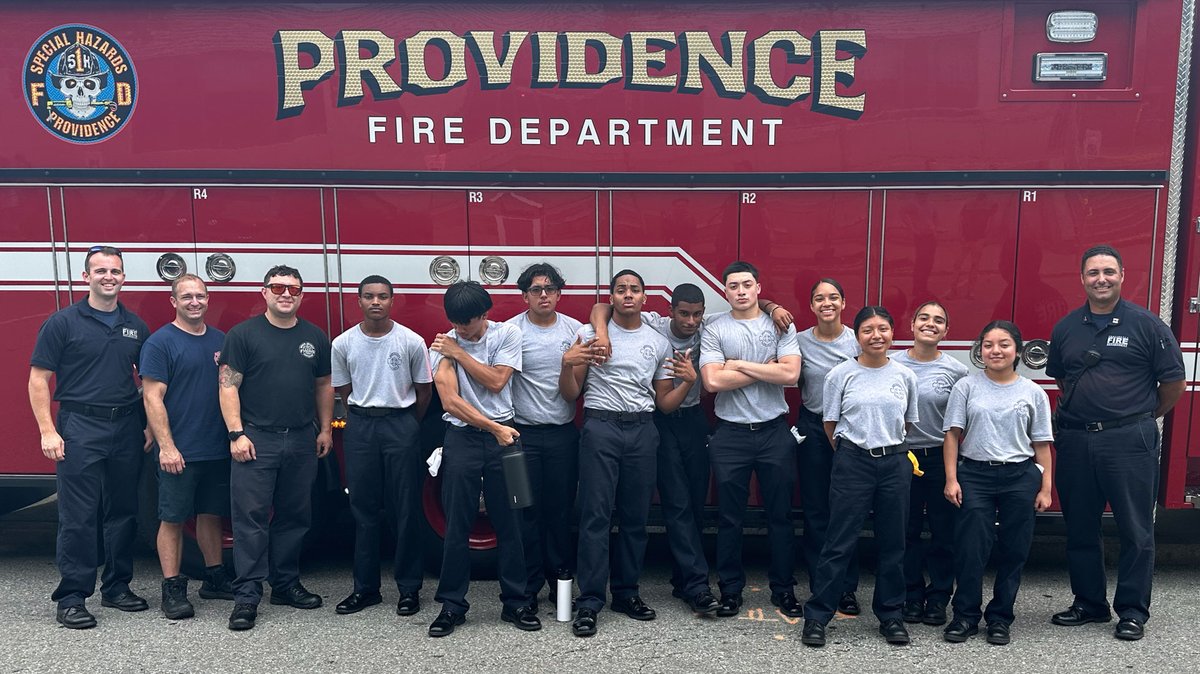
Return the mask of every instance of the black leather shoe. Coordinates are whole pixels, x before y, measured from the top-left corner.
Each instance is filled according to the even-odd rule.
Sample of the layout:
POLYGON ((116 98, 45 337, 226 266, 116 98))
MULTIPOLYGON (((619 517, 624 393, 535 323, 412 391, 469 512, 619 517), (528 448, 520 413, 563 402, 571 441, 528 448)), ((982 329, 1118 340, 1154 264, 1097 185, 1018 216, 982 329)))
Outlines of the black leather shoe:
POLYGON ((822 647, 826 645, 826 629, 825 625, 814 619, 806 619, 803 626, 801 640, 804 645, 812 647, 822 647))
POLYGON ((377 591, 363 593, 353 592, 342 601, 336 605, 335 609, 336 613, 344 615, 356 613, 370 606, 376 605, 382 602, 381 594, 377 591))
POLYGON ((86 629, 95 627, 97 622, 93 615, 82 604, 57 609, 56 616, 56 621, 68 629, 86 629))
POLYGON ((925 625, 938 626, 945 624, 947 620, 946 603, 939 601, 931 601, 926 604, 921 620, 925 625))
POLYGON ((454 632, 456 627, 465 623, 465 615, 453 612, 447 609, 443 609, 428 628, 428 635, 431 637, 442 637, 447 636, 454 632))
POLYGON ((578 637, 589 637, 594 636, 597 632, 597 611, 587 608, 581 608, 572 624, 572 633, 578 637))
POLYGON ((105 607, 114 608, 127 612, 136 612, 148 609, 148 603, 142 598, 131 591, 127 590, 112 597, 102 596, 101 604, 105 607))
POLYGON ((715 613, 719 617, 730 617, 738 615, 743 604, 743 598, 741 594, 728 595, 723 594, 720 601, 720 606, 715 613))
POLYGON ((921 623, 924 615, 925 609, 924 602, 919 600, 906 601, 902 611, 902 617, 904 622, 912 624, 921 623))
POLYGON ((861 612, 861 608, 854 592, 845 592, 841 597, 838 604, 838 612, 852 616, 858 616, 861 612))
POLYGON ((240 631, 252 629, 255 625, 257 614, 257 606, 253 604, 243 603, 236 603, 231 613, 228 624, 229 630, 240 631))
POLYGON ((771 595, 771 603, 778 608, 783 615, 790 617, 803 617, 803 608, 793 592, 785 592, 771 595))
POLYGON ((1100 623, 1108 622, 1112 619, 1110 615, 1097 616, 1086 613, 1082 608, 1073 605, 1065 611, 1055 614, 1051 618, 1051 622, 1056 625, 1072 627, 1095 622, 1100 623))
POLYGON ((501 617, 502 621, 512 623, 519 629, 525 631, 536 631, 541 629, 542 625, 535 612, 531 610, 528 606, 519 607, 515 609, 511 609, 506 606, 502 610, 501 617))
POLYGON ((943 631, 943 636, 946 642, 959 643, 965 642, 971 636, 978 634, 978 626, 961 619, 957 619, 949 623, 943 631))
POLYGON ((879 627, 879 632, 889 644, 902 645, 908 645, 910 642, 910 637, 902 619, 894 618, 882 622, 879 627))
POLYGON ((409 616, 414 615, 420 611, 420 602, 418 593, 402 593, 399 598, 397 605, 396 613, 400 616, 409 616))
POLYGON ((686 600, 686 602, 693 612, 699 614, 711 614, 717 612, 721 605, 709 589, 704 589, 697 593, 697 594, 686 600))
POLYGON ((989 644, 998 645, 1005 645, 1009 644, 1011 640, 1010 631, 1010 625, 998 622, 988 623, 986 630, 986 640, 989 644))
POLYGON ((1144 635, 1144 625, 1142 621, 1132 618, 1121 618, 1118 622, 1114 634, 1115 638, 1123 640, 1132 641, 1140 640, 1144 635))
POLYGON ((611 605, 611 609, 616 612, 622 613, 633 619, 641 621, 648 621, 656 619, 656 612, 645 604, 639 596, 635 595, 626 599, 618 599, 614 598, 611 605))
POLYGON ((286 605, 301 609, 315 609, 321 607, 323 602, 321 597, 307 590, 298 582, 282 591, 273 590, 269 602, 274 605, 286 605))

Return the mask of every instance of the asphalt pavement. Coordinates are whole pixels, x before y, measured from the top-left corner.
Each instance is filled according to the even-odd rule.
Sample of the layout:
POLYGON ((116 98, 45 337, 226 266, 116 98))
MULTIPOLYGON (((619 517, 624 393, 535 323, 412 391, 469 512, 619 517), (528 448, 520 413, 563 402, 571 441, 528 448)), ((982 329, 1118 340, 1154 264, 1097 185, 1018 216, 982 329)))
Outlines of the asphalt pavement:
MULTIPOLYGON (((1011 672, 1194 672, 1200 664, 1200 573, 1187 552, 1167 554, 1156 575, 1152 621, 1142 642, 1122 642, 1112 638, 1113 623, 1066 628, 1050 625, 1049 616, 1070 604, 1069 584, 1059 554, 1038 554, 1028 568, 1017 606, 1012 645, 992 646, 977 637, 964 644, 945 643, 939 627, 909 626, 914 642, 908 647, 888 646, 876 632, 877 622, 869 613, 873 577, 864 572, 859 597, 867 611, 862 617, 839 617, 831 625, 829 646, 817 650, 800 644, 801 620, 782 616, 771 605, 765 575, 766 548, 760 536, 747 538, 746 555, 750 581, 743 613, 735 619, 698 618, 669 593, 670 566, 663 535, 652 536, 641 596, 658 611, 658 620, 642 623, 608 611, 601 612, 598 636, 586 640, 572 636, 569 623, 557 623, 542 594, 543 630, 526 634, 501 621, 496 581, 473 582, 467 623, 446 639, 430 639, 425 632, 438 607, 432 600, 437 578, 427 577, 419 615, 404 618, 394 615, 395 590, 385 583, 384 604, 350 616, 337 616, 332 607, 350 591, 350 553, 345 541, 334 541, 305 558, 303 582, 326 600, 323 608, 307 612, 263 602, 256 630, 233 633, 226 628, 231 602, 200 600, 191 587, 196 618, 172 622, 159 613, 160 575, 156 561, 148 552, 137 559, 133 589, 151 601, 150 611, 131 614, 101 607, 97 596, 88 604, 100 623, 94 630, 74 631, 58 627, 49 595, 55 585, 53 504, 0 517, 0 672, 433 672, 738 672, 811 671, 936 673, 1011 672)), ((798 569, 798 597, 805 599, 807 577, 798 569)), ((1054 536, 1038 540, 1039 549, 1062 544, 1054 536)))

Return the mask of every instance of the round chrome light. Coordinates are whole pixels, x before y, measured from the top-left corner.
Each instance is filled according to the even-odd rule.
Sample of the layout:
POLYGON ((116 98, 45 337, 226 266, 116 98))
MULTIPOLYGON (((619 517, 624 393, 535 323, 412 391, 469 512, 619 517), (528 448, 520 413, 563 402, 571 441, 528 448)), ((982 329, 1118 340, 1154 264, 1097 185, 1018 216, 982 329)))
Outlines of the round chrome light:
POLYGON ((978 368, 983 369, 985 366, 982 357, 982 350, 981 343, 977 341, 973 343, 970 352, 970 361, 978 368))
POLYGON ((506 261, 502 257, 496 256, 489 256, 482 259, 479 266, 479 270, 480 276, 484 283, 492 285, 496 285, 504 283, 507 279, 509 272, 509 268, 506 261))
POLYGON ((172 282, 180 277, 187 272, 187 266, 185 260, 177 254, 173 253, 166 253, 159 258, 156 264, 156 270, 161 279, 165 281, 172 282))
POLYGON ((227 282, 233 279, 236 273, 236 266, 232 258, 228 255, 224 253, 216 253, 211 255, 207 258, 205 270, 210 280, 217 282, 227 282))
POLYGON ((1028 367, 1032 369, 1042 369, 1047 365, 1048 357, 1049 343, 1045 340, 1039 339, 1035 339, 1025 343, 1021 356, 1022 362, 1028 367))
POLYGON ((452 256, 439 256, 432 261, 429 267, 429 275, 434 282, 440 285, 449 285, 458 281, 460 277, 460 268, 458 263, 452 256))

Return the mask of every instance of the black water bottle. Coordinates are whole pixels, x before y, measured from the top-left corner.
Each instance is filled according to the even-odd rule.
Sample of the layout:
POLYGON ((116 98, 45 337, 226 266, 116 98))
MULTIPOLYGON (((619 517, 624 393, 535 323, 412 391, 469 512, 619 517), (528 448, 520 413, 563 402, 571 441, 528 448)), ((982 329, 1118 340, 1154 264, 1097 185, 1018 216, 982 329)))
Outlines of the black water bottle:
POLYGON ((508 504, 511 509, 520 509, 531 507, 534 503, 525 455, 521 447, 521 442, 518 437, 512 445, 505 448, 501 458, 504 477, 508 494, 508 504))

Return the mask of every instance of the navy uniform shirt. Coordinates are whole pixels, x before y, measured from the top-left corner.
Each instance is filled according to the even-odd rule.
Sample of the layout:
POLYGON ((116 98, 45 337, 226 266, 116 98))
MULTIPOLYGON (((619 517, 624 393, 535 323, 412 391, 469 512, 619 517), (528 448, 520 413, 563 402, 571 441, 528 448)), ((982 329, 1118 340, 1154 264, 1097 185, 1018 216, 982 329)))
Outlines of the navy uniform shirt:
POLYGON ((122 407, 141 403, 141 397, 135 375, 141 349, 150 332, 145 322, 118 302, 113 327, 102 321, 86 298, 51 315, 39 330, 31 361, 32 366, 54 371, 55 379, 54 400, 103 407, 122 407))
POLYGON ((1157 389, 1160 382, 1181 381, 1185 375, 1181 350, 1169 328, 1157 317, 1144 308, 1120 299, 1110 315, 1093 315, 1086 304, 1067 315, 1053 328, 1046 373, 1069 387, 1074 380, 1077 390, 1071 395, 1067 407, 1059 409, 1063 419, 1077 423, 1112 420, 1154 411, 1158 405, 1157 389), (1092 349, 1101 355, 1099 361, 1085 371, 1085 353, 1092 349))

